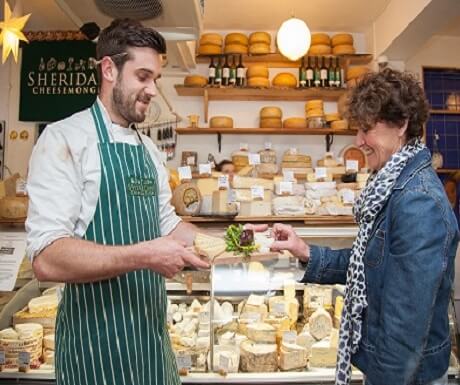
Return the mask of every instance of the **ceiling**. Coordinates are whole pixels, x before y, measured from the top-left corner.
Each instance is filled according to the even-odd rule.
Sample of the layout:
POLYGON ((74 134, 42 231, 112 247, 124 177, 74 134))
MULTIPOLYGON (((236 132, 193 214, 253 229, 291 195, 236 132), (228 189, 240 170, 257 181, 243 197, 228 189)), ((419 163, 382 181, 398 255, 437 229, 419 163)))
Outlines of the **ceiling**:
POLYGON ((456 36, 456 37, 460 36, 460 18, 458 18, 455 20, 449 24, 448 24, 446 28, 442 30, 439 34, 441 35, 448 36, 456 36))

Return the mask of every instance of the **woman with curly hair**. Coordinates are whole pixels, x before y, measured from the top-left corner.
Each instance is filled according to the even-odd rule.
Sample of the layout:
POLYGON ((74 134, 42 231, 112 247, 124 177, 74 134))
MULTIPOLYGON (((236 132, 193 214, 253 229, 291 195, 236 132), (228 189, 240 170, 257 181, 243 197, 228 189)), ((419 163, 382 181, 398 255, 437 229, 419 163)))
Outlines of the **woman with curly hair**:
POLYGON ((357 237, 350 249, 333 250, 327 247, 308 245, 297 236, 291 227, 280 224, 274 226, 274 235, 279 240, 272 245, 274 250, 288 250, 302 261, 306 269, 303 282, 330 284, 339 283, 346 285, 344 304, 340 329, 336 376, 336 384, 349 384, 352 363, 365 374, 367 385, 446 384, 451 348, 449 332, 448 307, 454 276, 454 262, 459 236, 457 222, 440 181, 432 167, 430 152, 422 142, 423 126, 428 116, 428 105, 419 82, 410 74, 386 68, 383 72, 368 74, 350 94, 349 119, 359 127, 355 143, 366 153, 372 173, 366 186, 355 204, 354 213, 359 229, 357 237))

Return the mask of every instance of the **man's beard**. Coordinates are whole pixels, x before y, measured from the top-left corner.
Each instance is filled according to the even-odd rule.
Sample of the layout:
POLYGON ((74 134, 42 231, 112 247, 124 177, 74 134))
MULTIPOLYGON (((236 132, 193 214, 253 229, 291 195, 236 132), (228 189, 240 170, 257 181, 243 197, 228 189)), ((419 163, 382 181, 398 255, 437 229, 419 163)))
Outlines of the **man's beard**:
POLYGON ((117 82, 113 90, 112 103, 115 110, 124 119, 129 123, 140 123, 144 121, 146 116, 146 111, 142 112, 136 112, 136 102, 138 99, 142 100, 147 101, 148 97, 135 94, 126 95, 121 85, 120 79, 117 79, 117 82))

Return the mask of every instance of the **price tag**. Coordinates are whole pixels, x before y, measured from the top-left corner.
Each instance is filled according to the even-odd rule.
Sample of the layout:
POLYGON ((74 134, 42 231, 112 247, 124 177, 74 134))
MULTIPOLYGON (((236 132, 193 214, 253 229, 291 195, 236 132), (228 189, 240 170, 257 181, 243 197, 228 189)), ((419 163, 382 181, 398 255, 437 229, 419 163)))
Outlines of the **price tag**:
POLYGON ((295 181, 294 172, 293 170, 288 170, 284 169, 282 170, 283 174, 283 180, 286 182, 293 182, 295 181))
POLYGON ((282 314, 286 314, 286 308, 285 303, 281 302, 282 303, 275 303, 273 307, 274 312, 277 313, 282 314))
POLYGON ((176 362, 179 370, 182 369, 191 369, 192 365, 192 362, 191 355, 181 353, 176 356, 176 362))
POLYGON ((359 164, 360 163, 356 160, 347 160, 346 163, 346 171, 351 171, 358 172, 359 164))
POLYGON ((21 366, 26 366, 30 365, 30 353, 28 352, 20 352, 18 355, 18 365, 21 366))
POLYGON ((281 195, 283 194, 287 194, 292 195, 293 193, 293 182, 281 181, 283 182, 279 182, 279 191, 281 195))
POLYGON ((284 330, 282 339, 284 343, 290 344, 294 344, 296 343, 297 335, 295 331, 285 331, 284 330))
POLYGON ((248 151, 249 148, 248 143, 240 143, 240 150, 247 151, 248 151))
POLYGON ((191 156, 187 157, 187 165, 190 166, 194 166, 195 164, 195 158, 194 156, 191 156))
POLYGON ((250 313, 245 313, 245 318, 257 322, 261 320, 261 315, 260 313, 248 312, 250 313))
POLYGON ((290 148, 289 153, 291 155, 297 155, 297 148, 290 148))
POLYGON ((228 370, 230 367, 230 358, 223 354, 220 354, 219 359, 219 365, 221 369, 228 370))
POLYGON ((324 167, 317 167, 315 170, 315 178, 318 179, 323 179, 327 177, 327 169, 324 167))
POLYGON ((179 179, 182 181, 183 180, 191 180, 192 178, 192 172, 190 166, 184 166, 178 168, 179 179))
POLYGON ((220 175, 218 178, 218 189, 221 190, 228 189, 229 187, 229 180, 227 175, 220 175))
POLYGON ((343 203, 346 204, 353 204, 355 200, 355 196, 353 191, 349 189, 346 189, 342 190, 342 195, 343 203))
POLYGON ((202 175, 210 175, 211 173, 211 165, 210 163, 207 163, 203 164, 199 164, 199 174, 202 175))
POLYGON ((253 200, 263 200, 264 198, 264 188, 261 186, 252 186, 251 189, 251 196, 253 200))
POLYGON ((248 160, 250 165, 259 165, 261 163, 260 158, 260 154, 256 153, 249 153, 248 160))
POLYGON ((6 362, 5 353, 4 351, 0 351, 0 365, 5 365, 6 362))
POLYGON ((199 317, 199 321, 202 323, 206 323, 210 321, 210 313, 208 312, 200 312, 199 317))
POLYGON ((270 142, 265 142, 264 144, 264 148, 267 150, 271 150, 272 148, 272 143, 270 142))

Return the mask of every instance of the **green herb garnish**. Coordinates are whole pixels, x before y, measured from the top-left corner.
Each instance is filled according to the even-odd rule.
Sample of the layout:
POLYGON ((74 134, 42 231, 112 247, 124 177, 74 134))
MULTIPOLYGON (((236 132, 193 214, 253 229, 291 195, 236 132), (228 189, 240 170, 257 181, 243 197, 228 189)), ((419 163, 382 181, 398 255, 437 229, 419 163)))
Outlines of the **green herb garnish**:
POLYGON ((258 250, 258 246, 254 243, 253 239, 250 244, 242 245, 241 237, 244 230, 243 225, 239 224, 240 225, 230 225, 227 229, 225 236, 226 246, 227 244, 226 251, 230 251, 236 254, 243 254, 246 258, 253 252, 258 250))

